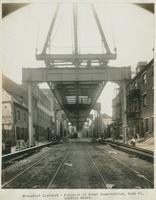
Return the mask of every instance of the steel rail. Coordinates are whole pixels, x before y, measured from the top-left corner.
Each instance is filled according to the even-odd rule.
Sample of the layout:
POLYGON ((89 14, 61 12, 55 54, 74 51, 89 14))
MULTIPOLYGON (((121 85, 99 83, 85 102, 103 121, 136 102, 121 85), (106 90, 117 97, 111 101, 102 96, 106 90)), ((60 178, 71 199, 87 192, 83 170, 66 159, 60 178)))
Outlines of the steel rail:
POLYGON ((41 158, 35 162, 30 166, 26 168, 26 169, 22 171, 18 174, 2 185, 2 188, 6 187, 8 185, 13 182, 19 177, 25 173, 37 164, 42 160, 46 158, 50 155, 52 154, 50 153, 47 154, 49 155, 45 154, 47 155, 41 158))
MULTIPOLYGON (((67 150, 67 152, 64 157, 56 171, 49 184, 48 183, 47 189, 51 188, 52 183, 54 182, 60 170, 63 165, 63 164, 68 156, 69 156, 69 150, 67 150)), ((102 179, 102 183, 104 187, 105 189, 106 187, 106 182, 104 178, 101 173, 96 164, 91 157, 91 156, 89 152, 90 151, 87 151, 88 157, 90 161, 94 166, 97 171, 100 178, 101 181, 102 179)))
POLYGON ((56 171, 54 175, 49 183, 47 187, 47 189, 51 188, 51 186, 56 178, 59 172, 65 161, 69 154, 69 150, 72 148, 68 148, 65 154, 65 155, 61 161, 61 162, 56 171))
MULTIPOLYGON (((107 154, 107 155, 114 159, 115 160, 123 166, 127 168, 131 171, 135 173, 136 175, 140 175, 140 177, 144 179, 154 186, 154 183, 151 181, 146 177, 136 170, 131 167, 130 167, 126 164, 124 163, 119 159, 113 156, 108 153, 107 154)), ((101 152, 106 154, 106 152, 106 151, 99 149, 96 148, 97 150, 101 152)))
POLYGON ((117 145, 126 147, 130 149, 134 149, 139 151, 153 155, 154 154, 153 151, 152 151, 145 149, 140 148, 135 146, 131 146, 126 144, 124 144, 117 142, 109 142, 112 144, 117 144, 117 145))
MULTIPOLYGON (((50 152, 47 154, 46 155, 35 162, 30 166, 28 167, 27 168, 16 175, 8 181, 2 185, 2 188, 6 187, 8 185, 17 179, 17 178, 25 173, 33 167, 35 166, 41 161, 46 158, 50 155, 51 155, 51 152, 50 152)), ((54 151, 53 149, 53 153, 55 153, 57 151, 61 151, 59 149, 55 149, 54 151)))
POLYGON ((130 167, 126 164, 124 163, 119 159, 111 155, 110 154, 111 157, 121 164, 127 168, 131 171, 138 175, 142 175, 140 177, 144 179, 153 185, 155 184, 146 177, 136 170, 131 167, 130 167))
POLYGON ((111 147, 112 145, 112 147, 125 152, 128 153, 134 154, 143 159, 147 159, 146 160, 153 163, 154 159, 154 152, 153 152, 149 150, 142 149, 137 147, 129 146, 124 144, 111 142, 107 142, 111 147))
POLYGON ((88 156, 90 160, 93 164, 97 171, 99 176, 102 181, 104 188, 108 188, 106 186, 106 181, 100 171, 96 164, 92 158, 88 150, 87 152, 88 156))

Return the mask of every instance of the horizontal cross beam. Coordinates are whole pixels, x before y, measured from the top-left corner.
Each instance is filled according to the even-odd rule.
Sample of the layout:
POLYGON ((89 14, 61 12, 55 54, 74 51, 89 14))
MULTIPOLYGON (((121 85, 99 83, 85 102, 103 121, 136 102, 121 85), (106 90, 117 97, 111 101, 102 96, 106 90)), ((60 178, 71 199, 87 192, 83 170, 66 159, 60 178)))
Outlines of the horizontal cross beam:
POLYGON ((114 81, 129 80, 131 77, 131 71, 130 67, 108 67, 104 68, 76 68, 27 68, 23 68, 22 71, 22 76, 23 82, 30 82, 28 81, 40 83, 44 82, 71 81, 78 81, 82 82, 89 81, 114 81))
POLYGON ((107 53, 105 54, 73 54, 75 55, 71 54, 37 54, 36 56, 37 60, 55 61, 56 61, 60 60, 58 61, 70 62, 74 62, 74 60, 80 60, 78 61, 89 60, 100 60, 102 61, 106 59, 107 60, 112 60, 116 59, 117 55, 112 53, 107 53))

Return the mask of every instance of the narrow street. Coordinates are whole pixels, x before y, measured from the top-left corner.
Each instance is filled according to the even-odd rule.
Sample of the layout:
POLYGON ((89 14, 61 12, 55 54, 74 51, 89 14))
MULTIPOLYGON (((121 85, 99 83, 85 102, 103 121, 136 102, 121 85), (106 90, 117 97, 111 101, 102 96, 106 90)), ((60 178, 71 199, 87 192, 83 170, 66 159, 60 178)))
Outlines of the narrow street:
POLYGON ((79 139, 75 139, 64 143, 54 146, 44 148, 39 152, 16 163, 8 167, 2 171, 2 182, 3 188, 31 188, 35 189, 46 188, 52 189, 53 188, 65 189, 64 188, 75 189, 84 188, 82 189, 97 188, 112 189, 110 188, 119 189, 127 188, 129 189, 154 188, 153 182, 154 170, 153 164, 137 157, 112 148, 108 144, 106 145, 92 144, 90 140, 79 139))

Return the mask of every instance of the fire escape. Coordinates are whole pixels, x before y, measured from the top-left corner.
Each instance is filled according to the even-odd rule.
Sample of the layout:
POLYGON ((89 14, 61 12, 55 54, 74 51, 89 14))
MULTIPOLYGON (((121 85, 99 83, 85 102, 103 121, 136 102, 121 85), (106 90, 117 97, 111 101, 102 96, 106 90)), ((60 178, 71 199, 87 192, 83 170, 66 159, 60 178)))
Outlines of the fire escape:
POLYGON ((127 117, 130 119, 138 119, 140 115, 140 108, 141 110, 140 105, 141 107, 140 102, 140 89, 133 87, 134 88, 130 88, 128 91, 128 99, 127 97, 128 102, 127 117))

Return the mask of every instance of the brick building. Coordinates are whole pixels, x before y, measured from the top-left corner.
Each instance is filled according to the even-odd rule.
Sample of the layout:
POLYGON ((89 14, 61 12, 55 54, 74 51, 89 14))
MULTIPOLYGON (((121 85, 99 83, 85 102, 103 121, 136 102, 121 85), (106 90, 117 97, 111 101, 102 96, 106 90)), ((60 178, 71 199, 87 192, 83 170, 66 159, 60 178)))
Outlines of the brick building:
POLYGON ((112 127, 114 131, 114 126, 115 128, 115 137, 114 135, 115 139, 116 139, 120 137, 121 134, 122 136, 122 108, 121 101, 122 95, 121 97, 121 93, 120 91, 114 99, 113 98, 112 105, 112 123, 113 127, 112 127))
MULTIPOLYGON (((152 136, 154 131, 154 60, 152 59, 149 63, 141 62, 138 63, 136 70, 136 74, 127 84, 127 112, 127 134, 128 138, 131 138, 132 136, 137 137, 144 137, 144 138, 152 136)), ((113 99, 113 122, 114 122, 116 126, 118 131, 117 131, 120 136, 121 133, 122 121, 122 117, 121 112, 122 114, 121 99, 121 92, 119 92, 117 96, 113 99)))
POLYGON ((131 135, 136 136, 137 133, 140 137, 147 137, 151 135, 153 135, 154 129, 154 60, 151 60, 148 64, 142 63, 138 63, 138 65, 136 69, 136 75, 130 82, 127 86, 127 121, 129 129, 128 128, 128 133, 131 135))

